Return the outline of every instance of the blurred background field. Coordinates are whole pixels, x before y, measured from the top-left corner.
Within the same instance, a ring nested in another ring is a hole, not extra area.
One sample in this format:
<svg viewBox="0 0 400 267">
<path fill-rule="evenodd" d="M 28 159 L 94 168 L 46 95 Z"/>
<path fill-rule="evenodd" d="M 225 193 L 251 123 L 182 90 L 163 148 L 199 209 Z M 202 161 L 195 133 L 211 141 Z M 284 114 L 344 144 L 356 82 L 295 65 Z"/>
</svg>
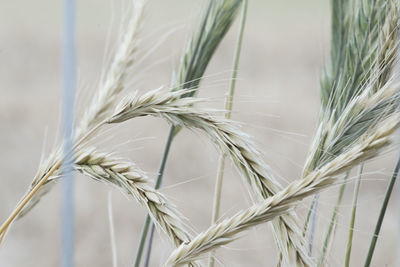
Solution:
<svg viewBox="0 0 400 267">
<path fill-rule="evenodd" d="M 244 40 L 233 116 L 254 139 L 265 154 L 266 161 L 283 184 L 299 178 L 317 122 L 319 107 L 319 78 L 323 64 L 329 53 L 329 34 L 330 20 L 328 0 L 287 1 L 269 0 L 250 0 Z M 0 222 L 5 220 L 32 180 L 42 155 L 47 155 L 59 140 L 61 76 L 60 58 L 62 1 L 39 0 L 35 1 L 4 1 L 0 3 L 0 162 L 1 176 L 0 199 Z M 107 194 L 112 191 L 119 266 L 132 266 L 145 214 L 144 210 L 132 199 L 128 199 L 117 190 L 76 174 L 76 266 L 111 266 L 111 251 L 107 210 Z M 168 86 L 172 71 L 176 68 L 185 42 L 196 27 L 207 1 L 149 0 L 138 54 L 139 64 L 133 69 L 130 89 L 142 92 L 164 86 Z M 166 171 L 166 182 L 162 191 L 172 200 L 189 220 L 192 231 L 198 233 L 210 224 L 213 193 L 218 154 L 215 148 L 201 133 L 183 130 L 174 142 Z M 112 51 L 122 15 L 126 7 L 128 0 L 77 0 L 77 38 L 79 82 L 78 115 L 89 101 L 107 61 L 104 56 L 105 50 Z M 58 266 L 60 256 L 60 186 L 58 185 L 25 217 L 15 223 L 0 250 L 0 266 Z M 130 159 L 153 177 L 156 173 L 169 126 L 162 120 L 145 118 L 132 121 L 109 129 L 96 138 L 96 144 L 103 149 Z M 353 248 L 352 266 L 361 266 L 364 259 L 379 208 L 397 153 L 394 148 L 368 164 L 361 190 Z M 219 250 L 217 255 L 220 266 L 274 266 L 277 260 L 272 234 L 267 224 L 247 232 L 237 241 Z M 215 55 L 200 89 L 200 96 L 211 99 L 203 105 L 221 109 L 231 73 L 233 52 L 238 26 L 236 22 Z M 386 216 L 372 266 L 395 266 L 397 243 L 397 189 Z M 250 205 L 251 199 L 238 176 L 228 163 L 223 192 L 222 208 L 225 217 Z M 343 266 L 353 186 L 350 181 L 341 207 L 335 242 L 329 257 L 331 266 Z M 322 193 L 317 224 L 315 249 L 319 250 L 336 198 L 338 187 Z M 159 266 L 168 256 L 171 248 L 163 236 L 156 235 L 151 266 Z M 299 206 L 298 211 L 302 217 L 308 206 L 309 199 Z"/>
</svg>

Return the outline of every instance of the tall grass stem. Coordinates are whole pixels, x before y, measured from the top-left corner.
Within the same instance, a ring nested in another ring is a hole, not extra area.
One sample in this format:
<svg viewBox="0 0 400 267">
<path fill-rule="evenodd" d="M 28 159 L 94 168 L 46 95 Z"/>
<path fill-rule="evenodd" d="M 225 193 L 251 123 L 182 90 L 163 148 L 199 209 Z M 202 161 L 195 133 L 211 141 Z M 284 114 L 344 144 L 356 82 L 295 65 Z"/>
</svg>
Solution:
<svg viewBox="0 0 400 267">
<path fill-rule="evenodd" d="M 325 260 L 326 255 L 328 248 L 329 245 L 332 239 L 332 234 L 334 230 L 336 224 L 337 216 L 339 209 L 340 205 L 342 201 L 350 171 L 347 171 L 344 177 L 343 182 L 343 183 L 340 188 L 339 193 L 331 218 L 328 230 L 325 237 L 322 253 L 319 260 L 319 266 L 322 266 Z"/>
<path fill-rule="evenodd" d="M 350 262 L 350 258 L 352 246 L 352 244 L 354 229 L 355 220 L 357 205 L 358 198 L 362 175 L 364 164 L 360 164 L 358 176 L 354 190 L 353 197 L 352 210 L 350 222 L 349 232 L 347 244 L 345 262 L 345 267 L 349 267 Z"/>
<path fill-rule="evenodd" d="M 371 240 L 370 246 L 368 252 L 364 266 L 364 267 L 368 267 L 370 266 L 377 241 L 380 231 L 382 224 L 386 211 L 391 194 L 393 190 L 394 185 L 396 181 L 397 177 L 400 167 L 400 155 L 399 157 L 394 170 L 389 184 L 386 191 L 383 203 L 382 204 L 375 228 L 373 236 Z"/>
</svg>

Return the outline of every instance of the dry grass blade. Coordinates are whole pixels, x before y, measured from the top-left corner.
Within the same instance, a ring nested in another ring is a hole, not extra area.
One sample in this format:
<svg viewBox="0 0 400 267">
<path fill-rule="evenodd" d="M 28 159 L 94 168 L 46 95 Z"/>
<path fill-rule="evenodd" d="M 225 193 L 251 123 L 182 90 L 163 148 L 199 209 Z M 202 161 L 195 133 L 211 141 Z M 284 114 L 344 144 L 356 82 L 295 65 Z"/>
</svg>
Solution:
<svg viewBox="0 0 400 267">
<path fill-rule="evenodd" d="M 158 116 L 166 119 L 172 124 L 177 126 L 181 125 L 190 128 L 198 128 L 208 135 L 217 145 L 231 160 L 243 178 L 249 185 L 255 196 L 260 200 L 270 197 L 279 191 L 280 186 L 269 171 L 269 167 L 261 160 L 261 154 L 251 140 L 249 136 L 244 133 L 229 120 L 215 118 L 207 113 L 192 106 L 202 100 L 194 98 L 181 98 L 181 94 L 187 94 L 188 90 L 182 90 L 174 92 L 170 92 L 161 90 L 156 90 L 147 93 L 140 97 L 128 97 L 116 108 L 116 112 L 109 121 L 109 123 L 119 123 L 136 117 L 149 115 Z M 296 264 L 300 266 L 305 266 L 309 265 L 309 260 L 305 250 L 305 242 L 303 238 L 294 213 L 291 213 L 280 218 L 273 222 L 274 232 L 278 245 L 283 255 L 286 264 Z"/>
<path fill-rule="evenodd" d="M 187 244 L 183 244 L 172 253 L 167 261 L 166 266 L 173 266 L 180 265 L 197 258 L 204 253 L 222 245 L 232 242 L 237 234 L 253 226 L 269 221 L 290 211 L 301 200 L 306 197 L 314 194 L 334 184 L 337 179 L 337 175 L 365 160 L 376 156 L 379 151 L 390 143 L 390 137 L 394 130 L 398 128 L 400 121 L 400 116 L 397 112 L 381 122 L 377 126 L 366 133 L 350 148 L 322 167 L 306 176 L 305 178 L 297 180 L 284 189 L 278 192 L 273 196 L 255 205 L 248 209 L 238 213 L 234 216 L 210 227 L 209 229 L 200 234 Z"/>
</svg>

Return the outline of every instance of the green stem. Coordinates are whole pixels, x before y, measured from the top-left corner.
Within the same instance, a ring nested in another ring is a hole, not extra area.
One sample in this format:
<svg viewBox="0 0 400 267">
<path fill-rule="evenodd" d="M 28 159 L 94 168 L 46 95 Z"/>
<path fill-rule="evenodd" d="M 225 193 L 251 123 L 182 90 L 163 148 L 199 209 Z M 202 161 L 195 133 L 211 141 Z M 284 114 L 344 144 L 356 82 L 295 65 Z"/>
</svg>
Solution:
<svg viewBox="0 0 400 267">
<path fill-rule="evenodd" d="M 375 227 L 374 234 L 371 241 L 364 267 L 369 267 L 371 263 L 372 258 L 375 248 L 380 231 L 382 224 L 386 211 L 389 200 L 397 177 L 400 166 L 400 155 L 394 170 L 389 184 L 387 188 L 384 200 L 381 207 L 379 216 Z"/>
<path fill-rule="evenodd" d="M 359 171 L 357 181 L 354 190 L 353 197 L 352 210 L 350 222 L 350 226 L 348 238 L 346 253 L 345 262 L 345 267 L 349 267 L 352 244 L 354 229 L 355 220 L 357 205 L 358 198 L 362 175 L 364 164 L 362 164 L 359 169 Z"/>
<path fill-rule="evenodd" d="M 346 186 L 346 183 L 348 179 L 350 171 L 347 171 L 343 180 L 343 184 L 340 188 L 339 194 L 332 214 L 330 224 L 326 235 L 325 238 L 323 246 L 323 250 L 319 260 L 318 266 L 322 266 L 325 258 L 328 246 L 331 240 L 332 233 L 336 224 L 336 219 L 339 209 L 340 204 L 341 204 Z"/>
<path fill-rule="evenodd" d="M 312 210 L 315 204 L 316 200 L 315 196 L 312 201 L 308 210 L 306 218 L 303 229 L 303 237 L 305 237 L 308 229 L 308 227 L 311 217 Z"/>
<path fill-rule="evenodd" d="M 234 55 L 233 70 L 228 94 L 225 101 L 225 118 L 230 120 L 231 116 L 233 103 L 234 92 L 235 94 L 236 79 L 238 74 L 238 70 L 240 55 L 241 51 L 247 12 L 248 0 L 243 0 L 243 2 L 239 32 Z M 216 223 L 220 215 L 221 192 L 222 192 L 223 181 L 225 162 L 225 155 L 221 153 L 219 160 L 215 187 L 213 208 L 212 215 L 212 223 Z M 214 267 L 215 263 L 215 253 L 213 250 L 210 254 L 209 263 L 209 267 Z"/>
<path fill-rule="evenodd" d="M 164 172 L 172 141 L 175 135 L 175 128 L 173 125 L 170 129 L 166 144 L 164 149 L 160 166 L 155 186 L 155 189 L 159 189 L 162 183 L 162 180 Z M 142 231 L 139 245 L 136 256 L 134 267 L 139 267 L 140 265 L 141 259 L 143 254 L 145 242 L 149 231 L 149 227 L 151 223 L 151 220 L 149 215 L 147 215 L 146 218 L 144 226 Z M 150 245 L 152 239 L 149 239 L 149 246 L 151 246 L 151 243 Z M 146 258 L 148 257 L 150 256 L 146 256 Z M 150 254 L 149 251 L 148 254 Z"/>
<path fill-rule="evenodd" d="M 139 246 L 137 250 L 136 256 L 135 258 L 134 267 L 139 267 L 140 265 L 141 260 L 145 243 L 145 242 L 147 238 L 148 230 L 150 223 L 150 216 L 147 215 L 143 228 L 141 234 Z"/>
</svg>

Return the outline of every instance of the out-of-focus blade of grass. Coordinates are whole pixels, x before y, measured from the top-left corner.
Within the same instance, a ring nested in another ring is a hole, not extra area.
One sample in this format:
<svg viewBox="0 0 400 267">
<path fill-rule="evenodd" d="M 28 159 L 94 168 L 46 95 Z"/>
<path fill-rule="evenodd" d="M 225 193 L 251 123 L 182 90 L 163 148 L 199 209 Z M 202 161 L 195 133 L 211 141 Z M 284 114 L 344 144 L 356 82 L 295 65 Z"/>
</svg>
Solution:
<svg viewBox="0 0 400 267">
<path fill-rule="evenodd" d="M 376 245 L 379 235 L 382 224 L 386 211 L 391 194 L 393 190 L 394 185 L 396 181 L 397 177 L 400 167 L 400 155 L 394 170 L 390 181 L 385 194 L 384 200 L 382 204 L 375 228 L 368 252 L 364 266 L 369 267 L 371 263 L 372 258 Z"/>
<path fill-rule="evenodd" d="M 234 55 L 233 66 L 233 70 L 228 93 L 225 102 L 225 118 L 230 119 L 231 115 L 236 82 L 238 71 L 239 62 L 242 45 L 244 30 L 246 22 L 248 0 L 243 0 L 241 18 L 239 32 Z M 215 188 L 213 208 L 212 215 L 212 223 L 216 223 L 219 217 L 220 213 L 221 192 L 222 192 L 223 181 L 225 162 L 225 155 L 221 154 L 219 160 Z M 209 267 L 214 267 L 215 263 L 215 253 L 214 251 L 210 253 L 209 263 Z"/>
<path fill-rule="evenodd" d="M 350 171 L 347 171 L 343 180 L 343 183 L 340 188 L 336 204 L 335 205 L 331 218 L 328 230 L 325 236 L 322 252 L 319 259 L 318 266 L 323 266 L 324 264 L 325 259 L 329 244 L 333 241 L 334 235 L 332 235 L 332 233 L 336 225 L 337 219 L 337 215 L 342 201 L 346 186 Z"/>
<path fill-rule="evenodd" d="M 345 262 L 345 267 L 349 267 L 350 259 L 352 244 L 354 228 L 355 220 L 357 205 L 358 198 L 362 175 L 364 164 L 361 164 L 359 170 L 358 177 L 355 186 L 353 195 L 352 210 L 350 222 L 349 232 L 347 244 Z"/>
</svg>

